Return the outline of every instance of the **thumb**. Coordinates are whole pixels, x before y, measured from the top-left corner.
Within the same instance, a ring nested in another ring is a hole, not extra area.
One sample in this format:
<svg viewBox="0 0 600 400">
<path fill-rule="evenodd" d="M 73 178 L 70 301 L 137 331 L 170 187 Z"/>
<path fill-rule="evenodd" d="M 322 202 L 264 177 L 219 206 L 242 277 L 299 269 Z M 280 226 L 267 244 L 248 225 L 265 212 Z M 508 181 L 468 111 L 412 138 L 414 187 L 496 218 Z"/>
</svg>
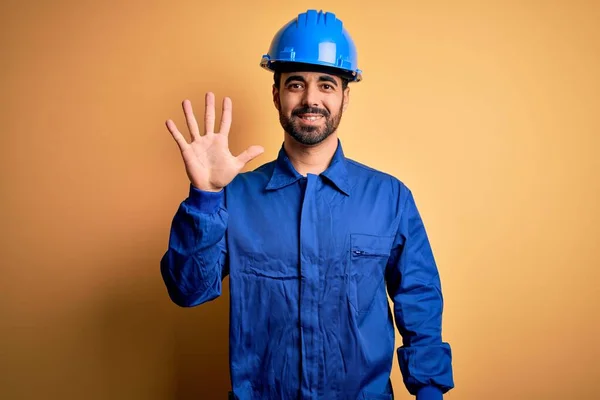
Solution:
<svg viewBox="0 0 600 400">
<path fill-rule="evenodd" d="M 237 157 L 238 160 L 244 164 L 244 165 L 264 152 L 264 148 L 261 146 L 253 145 L 255 146 L 251 146 L 239 155 Z"/>
</svg>

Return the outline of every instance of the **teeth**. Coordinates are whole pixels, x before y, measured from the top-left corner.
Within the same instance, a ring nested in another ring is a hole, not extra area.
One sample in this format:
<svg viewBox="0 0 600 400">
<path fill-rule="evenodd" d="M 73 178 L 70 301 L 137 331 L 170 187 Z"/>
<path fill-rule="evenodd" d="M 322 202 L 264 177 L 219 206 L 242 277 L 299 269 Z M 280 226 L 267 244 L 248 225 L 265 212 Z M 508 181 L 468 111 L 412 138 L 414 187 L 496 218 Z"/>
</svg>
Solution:
<svg viewBox="0 0 600 400">
<path fill-rule="evenodd" d="M 301 117 L 306 120 L 313 121 L 317 120 L 317 119 L 321 117 Z"/>
</svg>

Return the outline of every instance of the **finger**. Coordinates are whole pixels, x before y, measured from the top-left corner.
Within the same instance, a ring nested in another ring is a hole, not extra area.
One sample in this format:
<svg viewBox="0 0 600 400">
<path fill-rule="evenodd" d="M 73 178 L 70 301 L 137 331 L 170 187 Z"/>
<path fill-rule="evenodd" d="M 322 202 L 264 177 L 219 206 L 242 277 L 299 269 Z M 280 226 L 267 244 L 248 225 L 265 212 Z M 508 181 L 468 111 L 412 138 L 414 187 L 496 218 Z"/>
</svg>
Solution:
<svg viewBox="0 0 600 400">
<path fill-rule="evenodd" d="M 223 101 L 223 108 L 220 127 L 219 133 L 228 136 L 231 125 L 232 119 L 232 102 L 229 97 L 225 97 Z"/>
<path fill-rule="evenodd" d="M 244 165 L 264 152 L 264 148 L 261 146 L 251 146 L 239 155 L 237 157 L 238 160 L 244 164 Z"/>
<path fill-rule="evenodd" d="M 215 104 L 214 106 L 215 100 L 213 92 L 208 92 L 205 97 L 205 133 L 214 133 L 215 115 Z"/>
<path fill-rule="evenodd" d="M 184 100 L 182 104 L 183 109 L 186 120 L 186 123 L 192 139 L 192 141 L 198 138 L 200 134 L 197 122 L 195 117 L 193 111 L 192 105 L 190 100 Z"/>
<path fill-rule="evenodd" d="M 187 141 L 178 129 L 173 121 L 169 119 L 169 120 L 166 121 L 166 125 L 169 131 L 173 137 L 182 152 L 183 151 L 188 145 Z"/>
</svg>

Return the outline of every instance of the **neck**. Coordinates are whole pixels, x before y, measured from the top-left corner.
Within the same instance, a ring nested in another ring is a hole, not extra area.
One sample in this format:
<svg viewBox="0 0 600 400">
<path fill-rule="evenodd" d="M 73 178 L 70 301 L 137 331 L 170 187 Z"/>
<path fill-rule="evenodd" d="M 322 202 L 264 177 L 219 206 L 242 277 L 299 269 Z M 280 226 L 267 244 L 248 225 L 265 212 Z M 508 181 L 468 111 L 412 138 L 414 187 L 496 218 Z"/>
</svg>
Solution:
<svg viewBox="0 0 600 400">
<path fill-rule="evenodd" d="M 305 176 L 309 173 L 319 175 L 327 169 L 334 155 L 338 145 L 338 140 L 337 135 L 333 133 L 321 143 L 311 146 L 300 144 L 287 134 L 285 135 L 284 144 L 284 148 L 292 164 L 298 173 Z"/>
</svg>

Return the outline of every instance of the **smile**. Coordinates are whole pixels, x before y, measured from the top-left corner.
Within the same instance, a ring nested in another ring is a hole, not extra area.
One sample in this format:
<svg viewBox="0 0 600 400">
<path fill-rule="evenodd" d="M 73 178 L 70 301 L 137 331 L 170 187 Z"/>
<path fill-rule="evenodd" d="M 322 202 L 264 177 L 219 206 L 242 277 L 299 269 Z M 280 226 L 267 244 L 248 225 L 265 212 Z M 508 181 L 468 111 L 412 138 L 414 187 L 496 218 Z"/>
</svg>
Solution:
<svg viewBox="0 0 600 400">
<path fill-rule="evenodd" d="M 322 115 L 310 114 L 299 114 L 301 115 L 297 115 L 303 120 L 306 121 L 310 121 L 310 122 L 319 120 L 320 119 L 324 117 Z"/>
</svg>

